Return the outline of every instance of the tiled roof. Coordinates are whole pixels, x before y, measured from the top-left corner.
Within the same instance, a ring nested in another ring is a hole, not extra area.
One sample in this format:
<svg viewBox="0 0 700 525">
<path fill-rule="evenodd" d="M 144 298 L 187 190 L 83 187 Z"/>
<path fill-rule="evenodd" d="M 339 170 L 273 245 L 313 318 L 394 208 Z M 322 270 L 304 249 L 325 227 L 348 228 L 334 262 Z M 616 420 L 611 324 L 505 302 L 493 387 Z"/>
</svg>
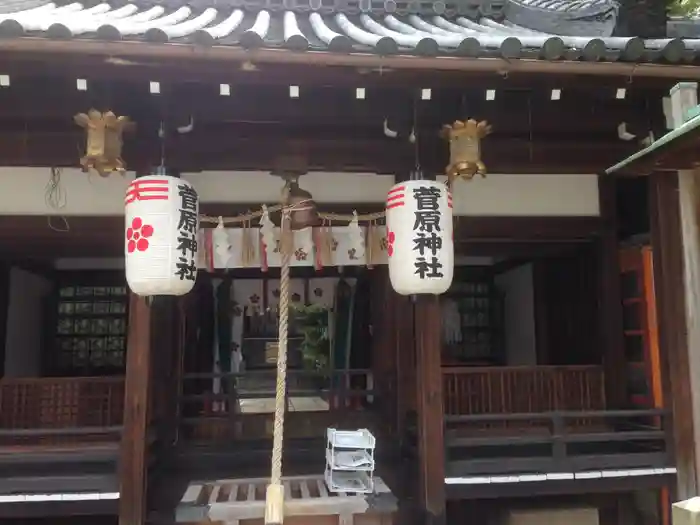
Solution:
<svg viewBox="0 0 700 525">
<path fill-rule="evenodd" d="M 615 1 L 609 0 L 511 0 L 504 5 L 505 16 L 512 22 L 519 24 L 535 30 L 578 36 L 589 37 L 594 36 L 603 37 L 612 35 L 617 23 L 619 5 Z"/>
<path fill-rule="evenodd" d="M 467 3 L 456 4 L 434 1 L 426 8 L 426 2 L 402 2 L 395 0 L 194 0 L 184 3 L 144 1 L 125 3 L 105 2 L 89 7 L 80 3 L 60 4 L 37 0 L 0 0 L 0 37 L 38 36 L 57 39 L 145 40 L 151 42 L 175 42 L 205 45 L 231 45 L 252 48 L 262 47 L 347 52 L 401 53 L 428 56 L 438 55 L 524 57 L 549 59 L 650 61 L 663 60 L 675 62 L 694 58 L 700 47 L 700 38 L 646 39 L 611 36 L 616 24 L 617 4 L 610 0 L 505 0 L 491 9 Z"/>
</svg>

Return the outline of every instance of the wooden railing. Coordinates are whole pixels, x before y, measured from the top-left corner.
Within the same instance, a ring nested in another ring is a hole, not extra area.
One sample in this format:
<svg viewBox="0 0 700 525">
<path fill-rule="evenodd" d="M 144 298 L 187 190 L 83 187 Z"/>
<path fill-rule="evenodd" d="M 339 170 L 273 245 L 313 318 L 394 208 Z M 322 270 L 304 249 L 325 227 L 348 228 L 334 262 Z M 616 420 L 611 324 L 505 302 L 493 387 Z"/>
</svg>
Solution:
<svg viewBox="0 0 700 525">
<path fill-rule="evenodd" d="M 533 413 L 563 410 L 601 410 L 605 408 L 605 398 L 602 366 L 524 366 L 517 367 L 443 367 L 443 394 L 445 415 Z"/>
<path fill-rule="evenodd" d="M 213 442 L 250 441 L 261 442 L 271 437 L 274 408 L 276 370 L 254 370 L 238 373 L 207 373 L 185 374 L 179 404 L 180 439 L 184 441 Z M 327 372 L 300 370 L 289 370 L 287 376 L 287 408 L 285 436 L 292 439 L 318 438 L 324 436 L 326 427 L 340 423 L 355 428 L 373 428 L 378 404 L 378 391 L 373 388 L 370 370 L 354 370 Z M 220 384 L 219 393 L 212 393 L 214 379 Z"/>
<path fill-rule="evenodd" d="M 661 409 L 643 410 L 589 411 L 560 411 L 536 413 L 464 415 L 447 416 L 445 435 L 447 476 L 522 474 L 561 472 L 573 473 L 604 470 L 665 468 L 673 466 L 665 420 L 669 412 Z M 504 421 L 516 426 L 520 423 L 539 422 L 538 431 L 506 435 L 464 433 L 462 429 Z M 594 425 L 578 426 L 577 421 L 597 421 Z"/>
<path fill-rule="evenodd" d="M 124 379 L 120 377 L 82 377 L 78 378 L 36 378 L 0 379 L 0 444 L 29 444 L 39 440 L 43 443 L 92 440 L 118 439 L 118 429 L 122 424 L 124 393 Z"/>
</svg>

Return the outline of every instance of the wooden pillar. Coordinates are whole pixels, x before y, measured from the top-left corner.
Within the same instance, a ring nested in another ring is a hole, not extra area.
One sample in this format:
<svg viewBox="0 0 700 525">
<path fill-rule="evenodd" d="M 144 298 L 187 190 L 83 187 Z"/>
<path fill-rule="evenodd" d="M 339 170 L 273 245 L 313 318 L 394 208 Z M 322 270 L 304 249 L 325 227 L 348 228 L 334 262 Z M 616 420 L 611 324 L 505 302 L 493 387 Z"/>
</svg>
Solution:
<svg viewBox="0 0 700 525">
<path fill-rule="evenodd" d="M 391 288 L 390 290 L 391 298 L 389 302 L 394 312 L 392 320 L 394 333 L 391 343 L 397 370 L 398 385 L 397 392 L 397 419 L 400 436 L 405 437 L 409 427 L 417 425 L 417 421 L 410 416 L 416 414 L 417 404 L 418 373 L 416 367 L 416 345 L 413 330 L 407 330 L 405 326 L 414 326 L 414 308 L 410 298 L 396 294 Z"/>
<path fill-rule="evenodd" d="M 151 359 L 155 362 L 151 379 L 152 400 L 155 418 L 159 421 L 158 438 L 161 443 L 163 452 L 168 452 L 175 440 L 177 431 L 177 397 L 180 378 L 180 330 L 178 298 L 171 296 L 163 296 L 158 298 L 151 304 Z"/>
<path fill-rule="evenodd" d="M 603 221 L 603 229 L 599 241 L 599 320 L 602 356 L 605 375 L 606 402 L 608 408 L 623 408 L 626 403 L 626 363 L 624 351 L 624 340 L 618 256 L 616 195 L 616 180 L 610 176 L 598 176 L 600 211 Z"/>
<path fill-rule="evenodd" d="M 389 303 L 394 307 L 395 345 L 398 371 L 399 391 L 398 407 L 399 418 L 415 409 L 417 430 L 418 470 L 417 502 L 423 513 L 421 523 L 427 525 L 445 525 L 445 466 L 444 411 L 442 391 L 441 348 L 441 323 L 439 297 L 430 295 L 402 297 L 392 291 L 393 297 Z M 410 171 L 414 168 L 408 168 L 395 176 L 395 182 L 412 179 L 417 173 Z M 431 177 L 423 173 L 424 178 Z M 412 523 L 416 516 L 411 516 Z M 413 330 L 406 328 L 412 326 Z"/>
<path fill-rule="evenodd" d="M 10 285 L 11 265 L 3 261 L 0 265 L 0 378 L 5 375 L 6 342 L 7 328 L 7 321 L 9 308 L 10 294 Z M 42 369 L 46 369 L 46 352 L 44 351 L 42 357 Z"/>
<path fill-rule="evenodd" d="M 399 385 L 397 379 L 398 365 L 395 358 L 393 344 L 395 311 L 391 306 L 392 292 L 388 278 L 388 272 L 386 267 L 377 267 L 370 272 L 371 286 L 370 292 L 371 296 L 370 308 L 371 312 L 373 389 L 378 392 L 379 404 L 382 417 L 389 430 L 389 434 L 394 438 L 398 437 L 399 422 L 397 413 Z"/>
<path fill-rule="evenodd" d="M 125 392 L 123 427 L 120 456 L 120 484 L 119 525 L 144 525 L 146 517 L 147 453 L 149 440 L 147 434 L 149 411 L 151 364 L 151 348 L 150 333 L 151 315 L 150 308 L 145 298 L 131 294 L 129 308 L 129 321 L 127 341 Z"/>
<path fill-rule="evenodd" d="M 694 451 L 695 489 L 692 496 L 698 496 L 698 473 L 700 469 L 700 455 L 698 451 L 700 432 L 700 170 L 679 171 L 679 197 L 683 254 L 685 305 L 685 317 L 687 340 L 687 348 L 690 398 L 684 414 L 679 414 L 679 418 L 692 419 L 694 435 Z M 677 379 L 672 375 L 673 382 Z"/>
<path fill-rule="evenodd" d="M 414 308 L 415 341 L 416 353 L 418 437 L 419 463 L 419 500 L 426 513 L 424 523 L 428 525 L 443 525 L 445 521 L 445 460 L 444 433 L 444 413 L 442 389 L 441 350 L 441 322 L 439 300 L 438 296 L 417 296 Z"/>
<path fill-rule="evenodd" d="M 689 172 L 684 174 L 658 173 L 652 175 L 650 181 L 650 220 L 654 268 L 654 280 L 664 396 L 673 413 L 673 442 L 677 474 L 676 498 L 684 499 L 698 495 L 697 465 L 698 451 L 695 439 L 700 421 L 697 398 L 700 376 L 700 330 L 698 313 L 700 290 L 700 243 L 698 237 L 698 173 Z"/>
</svg>

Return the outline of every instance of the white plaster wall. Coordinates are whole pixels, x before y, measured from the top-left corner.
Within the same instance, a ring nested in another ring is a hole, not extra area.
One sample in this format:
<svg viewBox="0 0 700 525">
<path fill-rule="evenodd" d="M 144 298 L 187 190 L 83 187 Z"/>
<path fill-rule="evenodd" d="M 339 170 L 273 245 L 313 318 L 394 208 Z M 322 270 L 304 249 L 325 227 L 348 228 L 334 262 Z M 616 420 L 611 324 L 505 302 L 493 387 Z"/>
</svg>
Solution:
<svg viewBox="0 0 700 525">
<path fill-rule="evenodd" d="M 477 178 L 471 181 L 458 181 L 453 190 L 453 200 L 455 204 L 455 214 L 465 216 L 596 216 L 600 215 L 597 175 L 567 175 L 495 174 L 482 178 Z"/>
<path fill-rule="evenodd" d="M 45 277 L 14 267 L 10 271 L 8 311 L 6 320 L 5 363 L 5 377 L 35 377 L 41 375 L 41 355 L 43 331 L 44 302 L 51 291 L 51 282 Z"/>
<path fill-rule="evenodd" d="M 484 179 L 457 182 L 454 191 L 454 210 L 456 215 L 471 216 L 594 216 L 599 214 L 597 175 L 533 175 L 493 174 Z M 123 177 L 113 175 L 107 178 L 85 174 L 75 168 L 62 170 L 60 180 L 60 207 L 50 206 L 47 196 L 51 188 L 49 168 L 0 168 L 0 176 L 7 191 L 0 192 L 0 215 L 41 215 L 46 214 L 110 216 L 123 214 L 123 199 L 127 185 L 133 178 L 133 172 Z M 257 204 L 279 200 L 281 180 L 264 172 L 202 172 L 182 174 L 196 187 L 202 202 Z M 393 176 L 389 175 L 313 172 L 302 177 L 300 185 L 312 192 L 318 203 L 370 203 L 383 204 L 388 190 L 393 184 Z"/>
<path fill-rule="evenodd" d="M 533 269 L 531 264 L 526 264 L 498 275 L 495 280 L 496 285 L 505 296 L 504 312 L 505 322 L 504 330 L 505 334 L 506 360 L 508 366 L 529 366 L 537 364 L 536 338 L 534 308 Z"/>
</svg>

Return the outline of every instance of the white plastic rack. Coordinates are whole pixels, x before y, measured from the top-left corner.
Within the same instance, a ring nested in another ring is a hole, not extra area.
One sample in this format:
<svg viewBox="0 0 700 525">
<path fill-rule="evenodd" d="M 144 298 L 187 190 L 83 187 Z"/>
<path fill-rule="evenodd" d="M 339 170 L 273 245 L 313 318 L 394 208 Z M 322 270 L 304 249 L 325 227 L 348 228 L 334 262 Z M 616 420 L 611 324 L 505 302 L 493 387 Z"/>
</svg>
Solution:
<svg viewBox="0 0 700 525">
<path fill-rule="evenodd" d="M 375 468 L 374 451 L 376 443 L 375 437 L 366 429 L 347 431 L 328 428 L 327 435 L 325 479 L 329 491 L 348 493 L 370 493 L 374 491 L 373 473 Z"/>
</svg>

